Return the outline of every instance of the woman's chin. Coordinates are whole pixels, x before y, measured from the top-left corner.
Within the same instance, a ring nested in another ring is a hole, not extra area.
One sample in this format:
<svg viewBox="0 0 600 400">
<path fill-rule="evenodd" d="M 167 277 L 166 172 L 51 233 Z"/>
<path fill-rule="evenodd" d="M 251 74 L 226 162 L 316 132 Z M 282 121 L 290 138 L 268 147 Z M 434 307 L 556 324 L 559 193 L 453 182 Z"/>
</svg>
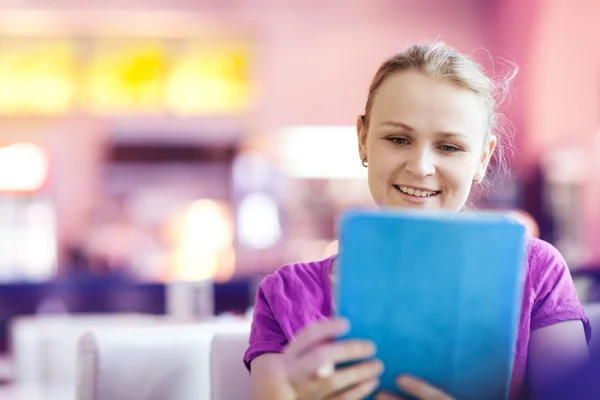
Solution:
<svg viewBox="0 0 600 400">
<path fill-rule="evenodd" d="M 420 202 L 414 202 L 399 200 L 395 200 L 388 203 L 386 207 L 390 208 L 405 209 L 420 209 L 418 210 L 426 209 L 430 209 L 435 210 L 441 208 L 438 203 L 438 202 L 432 199 L 434 201 Z"/>
</svg>

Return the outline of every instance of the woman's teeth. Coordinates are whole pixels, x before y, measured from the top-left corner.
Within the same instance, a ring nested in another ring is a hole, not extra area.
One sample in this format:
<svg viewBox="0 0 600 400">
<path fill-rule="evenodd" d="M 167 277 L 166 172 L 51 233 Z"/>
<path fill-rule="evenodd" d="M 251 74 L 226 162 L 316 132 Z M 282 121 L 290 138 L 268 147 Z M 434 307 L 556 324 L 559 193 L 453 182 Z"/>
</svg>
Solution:
<svg viewBox="0 0 600 400">
<path fill-rule="evenodd" d="M 412 196 L 419 197 L 427 197 L 435 195 L 439 193 L 440 192 L 434 191 L 428 191 L 415 189 L 410 187 L 402 186 L 394 186 L 397 188 L 404 193 L 405 193 Z"/>
</svg>

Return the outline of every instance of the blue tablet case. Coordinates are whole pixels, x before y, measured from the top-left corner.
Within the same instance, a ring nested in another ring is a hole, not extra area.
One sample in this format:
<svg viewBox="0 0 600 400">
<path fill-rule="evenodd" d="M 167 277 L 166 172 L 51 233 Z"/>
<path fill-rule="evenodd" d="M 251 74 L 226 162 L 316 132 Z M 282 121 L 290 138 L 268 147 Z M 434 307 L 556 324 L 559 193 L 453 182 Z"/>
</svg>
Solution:
<svg viewBox="0 0 600 400">
<path fill-rule="evenodd" d="M 384 362 L 385 370 L 382 376 L 380 389 L 406 396 L 393 383 L 399 374 L 410 374 L 425 380 L 458 399 L 497 400 L 507 399 L 516 342 L 517 327 L 522 299 L 526 240 L 524 227 L 506 216 L 481 214 L 433 215 L 380 211 L 352 211 L 343 215 L 340 227 L 340 250 L 336 293 L 337 313 L 351 321 L 351 331 L 342 338 L 365 338 L 374 341 L 377 346 L 377 357 Z"/>
</svg>

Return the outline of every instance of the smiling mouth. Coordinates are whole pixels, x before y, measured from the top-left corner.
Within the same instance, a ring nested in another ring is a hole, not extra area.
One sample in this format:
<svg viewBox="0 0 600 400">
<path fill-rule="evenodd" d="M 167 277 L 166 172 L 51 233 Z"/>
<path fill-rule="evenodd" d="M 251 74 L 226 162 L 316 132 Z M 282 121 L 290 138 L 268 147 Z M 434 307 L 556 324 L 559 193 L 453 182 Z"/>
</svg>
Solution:
<svg viewBox="0 0 600 400">
<path fill-rule="evenodd" d="M 420 198 L 425 197 L 423 198 L 432 197 L 437 195 L 442 192 L 440 191 L 432 191 L 416 189 L 408 186 L 393 185 L 396 189 L 407 195 Z"/>
</svg>

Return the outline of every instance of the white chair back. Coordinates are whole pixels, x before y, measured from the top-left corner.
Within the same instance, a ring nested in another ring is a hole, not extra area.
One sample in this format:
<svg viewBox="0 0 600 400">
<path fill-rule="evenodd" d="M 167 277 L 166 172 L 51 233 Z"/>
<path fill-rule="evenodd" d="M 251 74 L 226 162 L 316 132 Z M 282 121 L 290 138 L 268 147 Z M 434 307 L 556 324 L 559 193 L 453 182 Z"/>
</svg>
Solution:
<svg viewBox="0 0 600 400">
<path fill-rule="evenodd" d="M 243 357 L 249 342 L 249 331 L 233 333 L 220 333 L 215 336 L 212 341 L 210 357 L 211 369 L 211 400 L 228 400 L 232 399 L 241 400 L 250 400 L 250 376 L 243 362 Z"/>
<path fill-rule="evenodd" d="M 210 322 L 135 329 L 99 330 L 85 334 L 79 342 L 78 363 L 77 400 L 175 400 L 210 399 L 210 343 L 215 333 L 224 332 L 249 331 L 249 321 Z"/>
<path fill-rule="evenodd" d="M 13 362 L 13 379 L 19 383 L 75 384 L 76 374 L 77 340 L 88 330 L 108 327 L 113 328 L 124 326 L 148 326 L 164 321 L 164 317 L 152 315 L 132 314 L 73 314 L 69 315 L 44 315 L 19 317 L 10 322 L 10 345 Z"/>
</svg>

